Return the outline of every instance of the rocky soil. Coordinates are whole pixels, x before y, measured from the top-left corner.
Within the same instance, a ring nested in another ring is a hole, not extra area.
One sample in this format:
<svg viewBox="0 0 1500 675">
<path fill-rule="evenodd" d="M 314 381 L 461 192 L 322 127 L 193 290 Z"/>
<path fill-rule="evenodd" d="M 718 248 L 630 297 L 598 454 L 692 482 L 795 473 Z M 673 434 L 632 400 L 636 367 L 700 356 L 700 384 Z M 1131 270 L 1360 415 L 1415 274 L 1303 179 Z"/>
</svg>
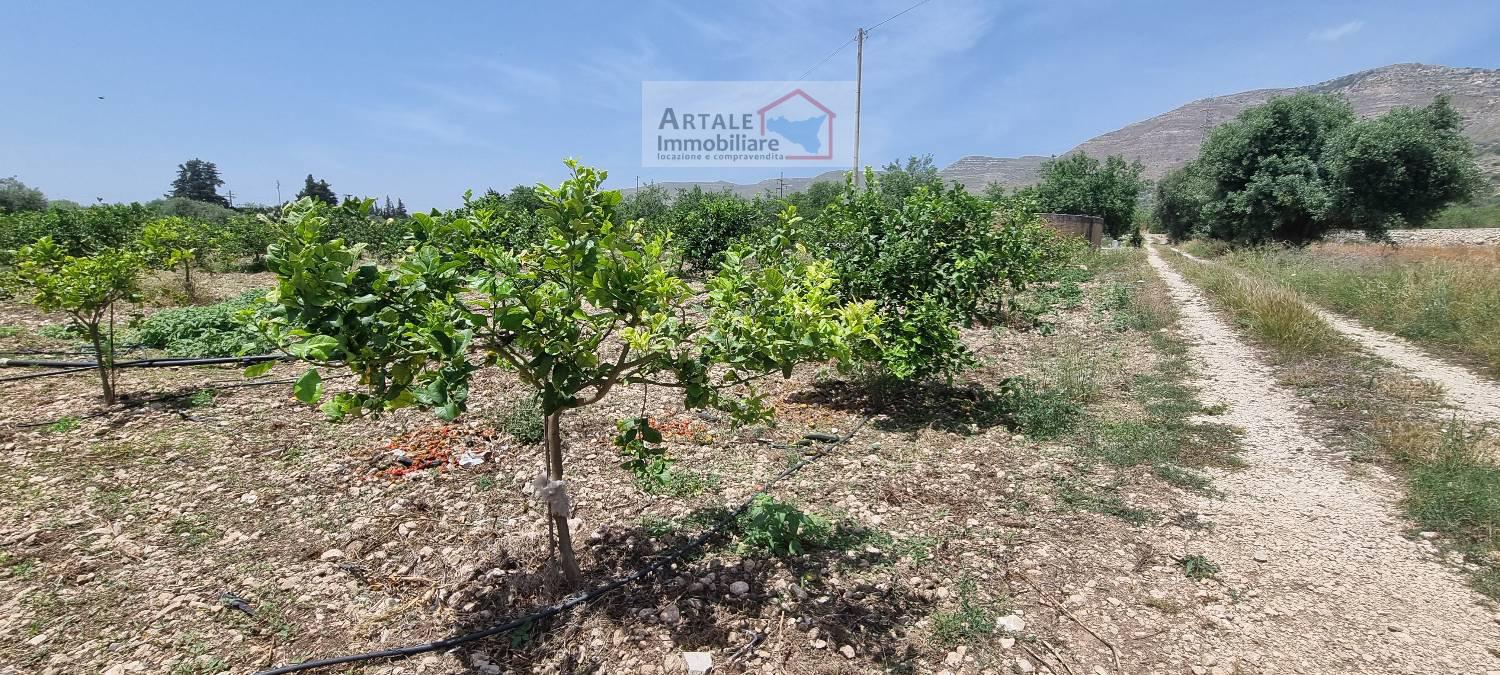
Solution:
<svg viewBox="0 0 1500 675">
<path fill-rule="evenodd" d="M 1441 246 L 1500 246 L 1500 228 L 1468 228 L 1466 229 L 1415 229 L 1393 230 L 1389 232 L 1391 240 L 1398 245 Z M 1362 232 L 1352 231 L 1336 231 L 1329 234 L 1325 239 L 1330 242 L 1367 243 L 1368 239 Z"/>
</svg>

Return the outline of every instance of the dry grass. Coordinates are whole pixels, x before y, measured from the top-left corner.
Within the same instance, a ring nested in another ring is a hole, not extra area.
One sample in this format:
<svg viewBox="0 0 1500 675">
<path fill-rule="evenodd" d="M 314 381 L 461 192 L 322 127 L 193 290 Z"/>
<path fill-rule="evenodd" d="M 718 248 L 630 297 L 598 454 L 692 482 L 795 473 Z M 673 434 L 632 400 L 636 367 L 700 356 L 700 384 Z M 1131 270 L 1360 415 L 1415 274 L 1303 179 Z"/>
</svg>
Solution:
<svg viewBox="0 0 1500 675">
<path fill-rule="evenodd" d="M 1454 354 L 1495 374 L 1500 371 L 1500 250 L 1477 247 L 1394 247 L 1372 244 L 1328 244 L 1301 250 L 1276 248 L 1236 251 L 1221 258 L 1235 267 L 1278 282 L 1331 309 L 1351 315 L 1367 325 Z"/>
<path fill-rule="evenodd" d="M 1238 324 L 1248 330 L 1259 340 L 1281 353 L 1299 355 L 1328 354 L 1352 349 L 1353 345 L 1312 311 L 1297 293 L 1271 281 L 1240 274 L 1229 268 L 1188 260 L 1179 256 L 1179 268 L 1189 279 L 1212 295 L 1228 309 Z"/>
</svg>

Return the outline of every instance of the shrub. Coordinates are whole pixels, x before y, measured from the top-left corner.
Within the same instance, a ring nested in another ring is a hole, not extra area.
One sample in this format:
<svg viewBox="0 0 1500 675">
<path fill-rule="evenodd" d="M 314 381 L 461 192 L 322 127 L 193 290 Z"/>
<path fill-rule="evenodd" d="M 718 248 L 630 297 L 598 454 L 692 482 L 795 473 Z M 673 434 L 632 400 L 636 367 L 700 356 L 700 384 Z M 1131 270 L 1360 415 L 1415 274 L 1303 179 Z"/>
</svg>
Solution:
<svg viewBox="0 0 1500 675">
<path fill-rule="evenodd" d="M 257 270 L 262 267 L 267 249 L 277 236 L 277 230 L 270 219 L 255 215 L 244 214 L 231 217 L 222 224 L 221 253 L 226 262 L 248 260 L 250 269 Z"/>
<path fill-rule="evenodd" d="M 251 318 L 246 315 L 246 311 L 254 308 L 266 292 L 258 290 L 252 290 L 224 302 L 202 307 L 187 307 L 161 310 L 139 320 L 132 326 L 134 339 L 143 345 L 163 350 L 172 356 L 185 357 L 224 357 L 266 354 L 275 346 L 257 331 Z"/>
<path fill-rule="evenodd" d="M 85 208 L 71 208 L 55 205 L 46 211 L 0 214 L 0 250 L 12 250 L 48 237 L 63 254 L 77 257 L 90 255 L 107 249 L 125 247 L 135 241 L 144 225 L 153 215 L 149 208 L 134 203 L 127 205 L 98 205 Z"/>
<path fill-rule="evenodd" d="M 218 251 L 221 229 L 215 226 L 174 216 L 170 216 L 147 223 L 140 237 L 140 247 L 148 264 L 167 270 L 181 269 L 183 277 L 183 289 L 189 301 L 195 300 L 195 289 L 192 279 L 193 267 L 202 267 Z"/>
<path fill-rule="evenodd" d="M 541 442 L 543 438 L 543 413 L 539 397 L 532 395 L 522 397 L 503 407 L 496 416 L 496 425 L 499 430 L 512 436 L 522 443 L 530 445 Z"/>
<path fill-rule="evenodd" d="M 1128 162 L 1120 155 L 1108 156 L 1103 163 L 1085 153 L 1080 152 L 1046 162 L 1043 166 L 1040 183 L 1032 189 L 1041 207 L 1049 212 L 1096 216 L 1103 219 L 1105 235 L 1115 238 L 1122 238 L 1134 224 L 1139 196 L 1145 185 L 1141 177 L 1144 167 L 1140 161 Z"/>
<path fill-rule="evenodd" d="M 950 377 L 974 362 L 960 339 L 959 327 L 999 317 L 1005 295 L 1039 278 L 1045 269 L 1058 263 L 1052 237 L 1032 212 L 1006 206 L 997 209 L 957 187 L 944 191 L 920 185 L 896 206 L 881 193 L 880 181 L 870 171 L 866 187 L 856 189 L 848 183 L 842 199 L 827 206 L 807 235 L 813 249 L 836 265 L 839 295 L 849 301 L 872 301 L 882 317 L 880 363 L 883 374 L 899 379 Z"/>
<path fill-rule="evenodd" d="M 389 218 L 377 218 L 370 215 L 373 199 L 360 201 L 347 201 L 341 206 L 329 208 L 326 212 L 327 223 L 322 234 L 328 241 L 340 240 L 349 244 L 361 244 L 364 250 L 381 259 L 389 259 L 403 248 L 408 230 L 402 222 Z"/>
<path fill-rule="evenodd" d="M 680 251 L 682 261 L 700 273 L 714 268 L 731 246 L 752 233 L 766 222 L 762 208 L 756 201 L 748 200 L 729 192 L 709 192 L 695 186 L 691 191 L 680 191 L 668 217 L 673 239 Z"/>
</svg>

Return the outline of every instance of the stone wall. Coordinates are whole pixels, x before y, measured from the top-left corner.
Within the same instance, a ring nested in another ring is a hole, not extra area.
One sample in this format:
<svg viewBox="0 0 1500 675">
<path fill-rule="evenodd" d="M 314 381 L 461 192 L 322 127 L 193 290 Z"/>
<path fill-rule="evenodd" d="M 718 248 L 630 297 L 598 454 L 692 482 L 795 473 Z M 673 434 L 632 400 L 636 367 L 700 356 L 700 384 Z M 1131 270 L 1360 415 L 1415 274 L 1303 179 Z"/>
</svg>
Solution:
<svg viewBox="0 0 1500 675">
<path fill-rule="evenodd" d="M 1389 235 L 1396 244 L 1440 246 L 1500 246 L 1500 228 L 1471 228 L 1469 229 L 1416 229 L 1390 230 Z M 1360 243 L 1369 241 L 1361 231 L 1334 231 L 1325 236 L 1325 241 L 1334 242 Z"/>
<path fill-rule="evenodd" d="M 1103 223 L 1102 218 L 1082 215 L 1044 213 L 1039 214 L 1047 225 L 1060 232 L 1081 237 L 1087 240 L 1093 248 L 1099 248 L 1103 235 Z"/>
</svg>

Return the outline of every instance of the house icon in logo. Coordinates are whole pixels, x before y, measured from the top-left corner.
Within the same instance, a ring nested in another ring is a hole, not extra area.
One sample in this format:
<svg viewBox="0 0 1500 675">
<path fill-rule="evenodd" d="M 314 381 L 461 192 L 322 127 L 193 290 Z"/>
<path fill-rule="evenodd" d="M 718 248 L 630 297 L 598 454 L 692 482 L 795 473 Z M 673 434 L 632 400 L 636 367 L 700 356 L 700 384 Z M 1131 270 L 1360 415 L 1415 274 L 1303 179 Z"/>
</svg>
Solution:
<svg viewBox="0 0 1500 675">
<path fill-rule="evenodd" d="M 767 130 L 768 112 L 772 113 L 770 120 L 771 130 L 789 140 L 793 145 L 802 147 L 808 154 L 800 155 L 786 154 L 784 158 L 790 160 L 831 160 L 833 156 L 833 122 L 835 113 L 800 88 L 796 88 L 758 110 L 760 133 L 764 138 Z M 775 115 L 774 110 L 788 103 L 798 96 L 823 114 L 799 119 L 791 119 L 784 115 Z M 818 137 L 825 128 L 826 132 L 826 143 Z"/>
</svg>

